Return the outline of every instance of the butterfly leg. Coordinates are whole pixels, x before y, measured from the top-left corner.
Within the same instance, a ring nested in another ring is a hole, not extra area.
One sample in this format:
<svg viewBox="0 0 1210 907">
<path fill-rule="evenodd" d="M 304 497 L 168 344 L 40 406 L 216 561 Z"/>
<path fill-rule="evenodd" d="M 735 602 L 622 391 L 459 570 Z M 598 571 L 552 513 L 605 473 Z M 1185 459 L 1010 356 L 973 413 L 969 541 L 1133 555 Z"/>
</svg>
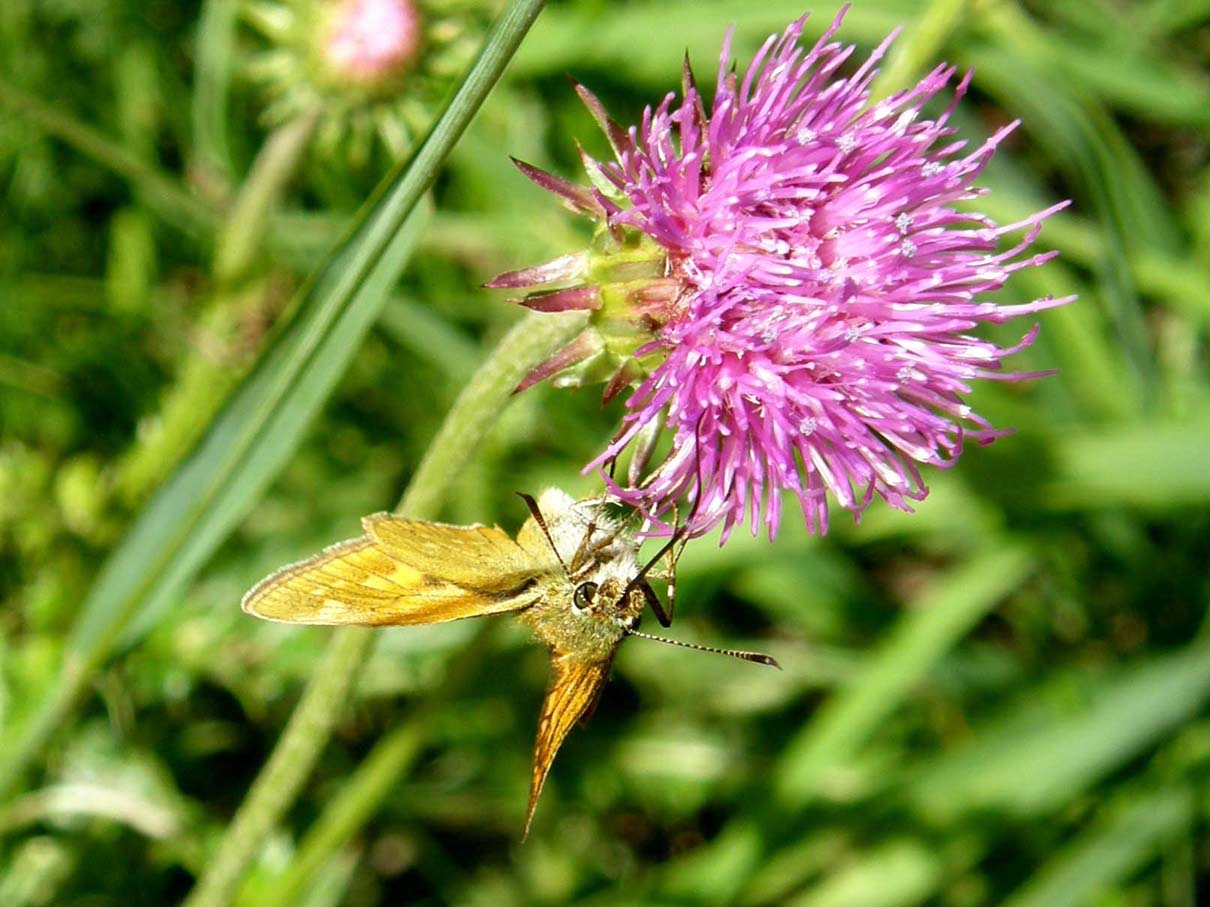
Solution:
<svg viewBox="0 0 1210 907">
<path fill-rule="evenodd" d="M 678 546 L 670 547 L 666 553 L 666 566 L 653 575 L 667 583 L 667 623 L 662 622 L 664 626 L 669 626 L 674 615 L 676 598 L 676 566 L 687 542 L 687 537 L 681 536 Z"/>
<path fill-rule="evenodd" d="M 678 512 L 674 504 L 673 534 L 657 559 L 662 556 L 666 562 L 664 567 L 650 571 L 650 576 L 667 583 L 668 606 L 666 611 L 653 592 L 648 596 L 649 603 L 661 626 L 666 627 L 670 626 L 675 610 L 676 582 L 676 566 L 688 540 L 687 527 L 680 525 Z"/>
</svg>

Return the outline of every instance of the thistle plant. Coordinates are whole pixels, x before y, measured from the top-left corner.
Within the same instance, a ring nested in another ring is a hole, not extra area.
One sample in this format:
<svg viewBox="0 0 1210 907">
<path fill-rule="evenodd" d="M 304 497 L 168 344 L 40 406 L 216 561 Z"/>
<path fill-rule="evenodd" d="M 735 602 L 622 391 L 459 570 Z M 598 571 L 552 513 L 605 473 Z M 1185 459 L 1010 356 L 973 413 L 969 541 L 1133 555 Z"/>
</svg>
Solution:
<svg viewBox="0 0 1210 907">
<path fill-rule="evenodd" d="M 894 33 L 849 75 L 841 75 L 855 48 L 834 41 L 844 10 L 811 49 L 798 46 L 805 17 L 768 39 L 742 75 L 731 69 L 729 38 L 723 45 L 712 102 L 708 105 L 686 61 L 682 91 L 645 110 L 641 124 L 623 131 L 585 87 L 577 90 L 605 133 L 616 159 L 604 162 L 582 155 L 591 186 L 580 186 L 520 162 L 522 173 L 598 224 L 589 250 L 496 278 L 489 287 L 538 288 L 518 301 L 536 311 L 588 310 L 590 327 L 526 378 L 522 388 L 552 375 L 565 386 L 605 379 L 607 401 L 629 388 L 621 430 L 592 463 L 615 493 L 665 532 L 669 512 L 686 513 L 690 537 L 723 525 L 723 541 L 738 523 L 777 534 L 783 491 L 797 498 L 810 532 L 827 532 L 830 499 L 858 516 L 876 496 L 904 511 L 928 494 L 921 466 L 950 467 L 967 439 L 986 444 L 1002 434 L 965 402 L 975 379 L 1020 380 L 1031 375 L 1001 371 L 1002 360 L 1032 342 L 1036 326 L 1009 348 L 969 333 L 974 327 L 1038 313 L 1072 299 L 1048 297 L 1007 305 L 988 300 L 1016 270 L 1039 265 L 1056 253 L 1026 254 L 1045 220 L 1066 202 L 1005 226 L 957 206 L 981 195 L 974 182 L 996 149 L 1018 125 L 1010 122 L 973 149 L 948 123 L 971 74 L 959 80 L 945 109 L 931 119 L 923 109 L 955 79 L 955 67 L 938 65 L 913 87 L 872 104 L 870 86 Z M 631 469 L 629 481 L 614 481 L 614 465 L 629 448 L 642 459 L 653 431 L 666 421 L 672 448 L 652 469 Z"/>
</svg>

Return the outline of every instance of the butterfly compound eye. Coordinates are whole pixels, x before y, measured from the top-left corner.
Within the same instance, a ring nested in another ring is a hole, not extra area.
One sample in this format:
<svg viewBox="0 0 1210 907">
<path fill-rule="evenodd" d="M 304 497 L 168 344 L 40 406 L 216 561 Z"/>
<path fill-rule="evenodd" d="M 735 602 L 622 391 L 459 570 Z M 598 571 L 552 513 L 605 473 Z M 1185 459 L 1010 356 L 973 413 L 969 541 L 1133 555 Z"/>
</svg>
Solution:
<svg viewBox="0 0 1210 907">
<path fill-rule="evenodd" d="M 573 594 L 573 604 L 579 611 L 587 610 L 591 605 L 599 588 L 595 582 L 585 582 L 577 586 Z"/>
</svg>

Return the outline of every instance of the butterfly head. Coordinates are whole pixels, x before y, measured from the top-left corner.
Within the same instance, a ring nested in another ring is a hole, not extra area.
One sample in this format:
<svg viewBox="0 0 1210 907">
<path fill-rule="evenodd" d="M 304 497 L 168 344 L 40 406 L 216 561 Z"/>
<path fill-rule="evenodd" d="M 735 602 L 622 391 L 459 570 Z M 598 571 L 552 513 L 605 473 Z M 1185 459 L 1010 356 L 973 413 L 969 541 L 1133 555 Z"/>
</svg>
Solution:
<svg viewBox="0 0 1210 907">
<path fill-rule="evenodd" d="M 638 628 L 645 600 L 640 589 L 628 589 L 628 583 L 610 576 L 601 585 L 590 579 L 578 584 L 572 594 L 571 609 L 574 616 L 604 622 L 611 622 L 617 625 L 623 633 Z"/>
<path fill-rule="evenodd" d="M 653 593 L 646 581 L 633 582 L 640 569 L 637 561 L 638 541 L 622 522 L 609 515 L 600 500 L 576 501 L 561 492 L 551 490 L 530 508 L 535 514 L 520 538 L 533 539 L 539 530 L 556 562 L 543 581 L 541 601 L 520 616 L 552 650 L 592 660 L 608 659 L 627 633 L 637 628 L 642 613 Z"/>
</svg>

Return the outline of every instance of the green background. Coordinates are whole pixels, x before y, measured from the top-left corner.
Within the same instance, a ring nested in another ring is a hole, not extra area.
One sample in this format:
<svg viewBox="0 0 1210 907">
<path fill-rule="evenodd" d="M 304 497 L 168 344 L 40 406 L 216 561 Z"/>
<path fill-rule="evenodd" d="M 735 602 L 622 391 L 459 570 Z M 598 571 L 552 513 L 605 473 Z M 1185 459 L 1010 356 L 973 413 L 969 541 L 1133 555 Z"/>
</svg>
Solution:
<svg viewBox="0 0 1210 907">
<path fill-rule="evenodd" d="M 237 905 L 508 904 L 1113 907 L 1204 904 L 1210 890 L 1210 629 L 1210 408 L 1206 332 L 1210 319 L 1210 7 L 1205 3 L 908 3 L 862 0 L 839 34 L 867 51 L 899 23 L 908 28 L 887 65 L 887 91 L 943 59 L 976 72 L 957 124 L 972 143 L 1017 116 L 1024 122 L 986 170 L 981 208 L 1006 223 L 1067 197 L 1074 205 L 1048 222 L 1038 245 L 1062 256 L 1011 280 L 1004 301 L 1078 292 L 1079 302 L 1041 315 L 1041 338 L 1011 365 L 1061 372 L 1041 382 L 980 388 L 971 403 L 1012 435 L 927 478 L 933 493 L 909 516 L 875 503 L 858 525 L 839 512 L 826 539 L 808 537 L 789 507 L 776 545 L 738 533 L 723 549 L 707 538 L 689 546 L 679 566 L 677 638 L 772 652 L 784 672 L 636 640 L 625 644 L 592 724 L 573 732 L 553 768 L 528 842 L 519 843 L 533 734 L 547 671 L 545 654 L 505 620 L 383 631 L 300 798 L 255 850 Z M 229 0 L 192 4 L 127 0 L 4 0 L 0 13 L 0 755 L 21 769 L 0 779 L 0 905 L 175 904 L 204 870 L 321 658 L 332 631 L 260 624 L 238 611 L 239 596 L 267 571 L 356 533 L 358 516 L 394 506 L 457 393 L 519 312 L 480 284 L 497 273 L 578 249 L 589 231 L 512 168 L 508 153 L 577 178 L 576 140 L 603 157 L 607 147 L 564 76 L 588 83 L 624 124 L 677 85 L 686 47 L 708 86 L 725 26 L 736 22 L 739 61 L 803 10 L 796 2 L 556 3 L 541 16 L 503 81 L 443 166 L 425 211 L 351 291 L 337 285 L 358 266 L 360 231 L 330 270 L 291 303 L 393 162 L 381 145 L 361 157 L 317 144 L 301 152 L 294 178 L 263 197 L 239 192 L 269 132 L 248 63 L 265 47 Z M 441 518 L 518 526 L 525 512 L 514 491 L 596 489 L 579 471 L 615 429 L 621 405 L 542 386 L 515 399 L 449 487 Z M 339 811 L 350 780 L 368 753 L 397 767 L 355 821 Z M 835 10 L 817 6 L 807 32 L 816 36 Z M 1007 344 L 1029 325 L 998 331 Z"/>
</svg>

